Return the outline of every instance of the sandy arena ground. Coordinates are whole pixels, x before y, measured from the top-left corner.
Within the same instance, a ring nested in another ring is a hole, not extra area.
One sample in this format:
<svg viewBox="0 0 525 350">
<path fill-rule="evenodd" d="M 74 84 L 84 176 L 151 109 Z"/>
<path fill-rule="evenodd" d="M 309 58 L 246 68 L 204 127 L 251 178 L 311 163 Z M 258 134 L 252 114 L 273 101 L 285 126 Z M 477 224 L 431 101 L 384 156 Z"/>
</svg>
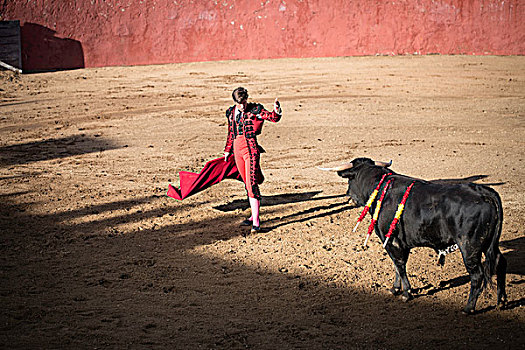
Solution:
<svg viewBox="0 0 525 350">
<path fill-rule="evenodd" d="M 525 345 L 525 206 L 525 57 L 408 56 L 211 62 L 154 66 L 101 68 L 16 76 L 6 71 L 0 74 L 0 251 L 1 348 L 62 348 L 171 349 L 175 348 L 340 349 L 476 348 L 523 349 Z M 459 252 L 449 255 L 444 267 L 436 266 L 437 254 L 427 247 L 413 250 L 408 267 L 410 280 L 417 293 L 408 304 L 387 293 L 394 276 L 392 264 L 374 235 L 367 250 L 362 248 L 369 217 L 355 233 L 350 233 L 361 210 L 347 203 L 345 181 L 335 174 L 318 171 L 315 166 L 333 166 L 360 156 L 393 161 L 393 171 L 427 179 L 455 179 L 484 174 L 479 183 L 491 184 L 502 196 L 505 215 L 500 247 L 508 260 L 508 310 L 496 310 L 495 289 L 485 290 L 478 302 L 479 315 L 467 316 L 461 313 L 471 286 Z M 179 170 L 199 170 L 206 161 L 222 155 L 226 134 L 225 110 L 231 103 L 231 90 L 245 85 L 252 99 L 271 108 L 274 97 L 279 97 L 285 113 L 278 124 L 266 123 L 260 141 L 268 153 L 263 154 L 262 216 L 264 232 L 244 237 L 239 222 L 249 215 L 242 183 L 228 180 L 181 202 L 165 197 L 168 183 L 177 184 Z"/>
</svg>

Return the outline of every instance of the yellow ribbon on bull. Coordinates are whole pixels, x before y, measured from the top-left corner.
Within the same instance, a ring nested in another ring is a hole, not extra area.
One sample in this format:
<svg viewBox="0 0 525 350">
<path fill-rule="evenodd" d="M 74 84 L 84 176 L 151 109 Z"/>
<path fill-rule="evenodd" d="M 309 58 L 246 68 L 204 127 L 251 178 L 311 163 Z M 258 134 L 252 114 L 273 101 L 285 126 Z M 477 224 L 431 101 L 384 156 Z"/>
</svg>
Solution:
<svg viewBox="0 0 525 350">
<path fill-rule="evenodd" d="M 371 206 L 375 199 L 378 193 L 378 189 L 374 190 L 365 206 L 366 207 L 371 207 Z"/>
<path fill-rule="evenodd" d="M 404 206 L 406 206 L 402 203 L 400 203 L 397 210 L 394 218 L 399 220 L 401 216 L 404 209 Z"/>
<path fill-rule="evenodd" d="M 376 206 L 376 209 L 373 216 L 373 220 L 376 221 L 377 221 L 380 210 L 382 203 L 381 199 L 380 201 L 379 199 Z"/>
</svg>

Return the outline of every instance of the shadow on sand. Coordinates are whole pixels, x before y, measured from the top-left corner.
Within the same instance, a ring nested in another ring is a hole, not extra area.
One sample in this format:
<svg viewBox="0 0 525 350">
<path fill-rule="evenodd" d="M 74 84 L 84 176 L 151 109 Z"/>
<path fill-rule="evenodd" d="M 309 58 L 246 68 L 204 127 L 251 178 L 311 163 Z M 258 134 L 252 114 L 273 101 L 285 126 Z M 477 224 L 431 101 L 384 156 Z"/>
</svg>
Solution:
<svg viewBox="0 0 525 350">
<path fill-rule="evenodd" d="M 505 249 L 509 249 L 510 251 L 504 253 L 504 255 L 507 259 L 508 263 L 507 272 L 524 276 L 525 274 L 525 235 L 522 233 L 522 237 L 511 240 L 503 241 L 500 242 L 500 247 Z"/>
<path fill-rule="evenodd" d="M 273 206 L 286 204 L 290 204 L 308 201 L 315 201 L 336 198 L 341 198 L 346 196 L 344 195 L 339 195 L 319 197 L 314 197 L 319 194 L 323 191 L 308 191 L 310 192 L 296 193 L 292 193 L 278 194 L 267 196 L 262 196 L 261 201 L 261 205 L 265 207 L 269 206 Z M 245 210 L 249 208 L 249 205 L 247 200 L 236 199 L 229 203 L 221 205 L 215 206 L 213 208 L 220 211 L 227 212 L 238 210 Z"/>
<path fill-rule="evenodd" d="M 55 138 L 39 141 L 17 144 L 0 147 L 0 166 L 9 166 L 63 158 L 90 153 L 99 152 L 120 148 L 111 141 L 95 136 L 75 135 L 69 137 L 59 138 Z"/>
<path fill-rule="evenodd" d="M 195 219 L 185 225 L 177 221 L 177 215 L 190 215 L 195 202 L 179 203 L 156 195 L 89 206 L 82 209 L 35 215 L 27 204 L 17 204 L 17 197 L 24 193 L 15 193 L 0 200 L 1 250 L 0 268 L 3 272 L 0 278 L 2 305 L 2 347 L 29 348 L 44 345 L 50 348 L 102 347 L 171 348 L 367 348 L 424 348 L 431 341 L 434 347 L 454 349 L 475 347 L 489 348 L 522 345 L 524 340 L 521 321 L 501 314 L 488 312 L 472 317 L 463 316 L 460 312 L 423 298 L 407 303 L 377 292 L 332 284 L 314 275 L 299 275 L 269 268 L 252 266 L 216 256 L 200 254 L 195 248 L 239 237 L 243 232 L 234 220 L 234 213 L 224 213 L 213 219 Z M 328 215 L 347 209 L 347 203 L 336 203 L 320 206 L 310 206 L 311 193 L 281 195 L 274 198 L 276 203 L 283 204 L 302 199 L 307 210 L 272 220 L 290 223 Z M 148 222 L 153 218 L 174 213 L 173 223 L 125 234 L 109 232 L 106 228 L 125 222 Z M 73 219 L 92 214 L 104 215 L 114 210 L 134 209 L 120 216 L 89 221 L 83 224 L 72 224 Z M 466 284 L 462 276 L 446 282 L 431 294 Z M 510 307 L 519 307 L 524 303 L 522 299 L 510 302 Z M 523 244 L 521 240 L 507 244 Z M 253 236 L 243 242 L 248 245 Z"/>
</svg>

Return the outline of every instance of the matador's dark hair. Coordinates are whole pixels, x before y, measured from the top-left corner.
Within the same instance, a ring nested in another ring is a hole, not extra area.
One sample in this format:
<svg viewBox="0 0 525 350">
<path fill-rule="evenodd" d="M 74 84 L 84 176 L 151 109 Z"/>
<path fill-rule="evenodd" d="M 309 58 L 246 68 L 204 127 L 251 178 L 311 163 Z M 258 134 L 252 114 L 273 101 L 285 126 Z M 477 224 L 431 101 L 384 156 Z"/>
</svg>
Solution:
<svg viewBox="0 0 525 350">
<path fill-rule="evenodd" d="M 245 88 L 241 87 L 239 87 L 235 89 L 232 94 L 232 97 L 235 102 L 240 104 L 244 102 L 248 99 L 248 92 Z"/>
</svg>

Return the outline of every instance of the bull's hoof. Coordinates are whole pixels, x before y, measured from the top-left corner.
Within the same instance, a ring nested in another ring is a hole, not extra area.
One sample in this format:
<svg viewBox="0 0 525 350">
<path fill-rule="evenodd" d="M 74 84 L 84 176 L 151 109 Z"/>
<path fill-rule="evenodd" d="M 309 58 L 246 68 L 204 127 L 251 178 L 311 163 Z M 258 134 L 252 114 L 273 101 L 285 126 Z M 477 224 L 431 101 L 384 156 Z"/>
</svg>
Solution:
<svg viewBox="0 0 525 350">
<path fill-rule="evenodd" d="M 504 293 L 497 293 L 499 294 L 497 298 L 497 307 L 495 307 L 499 310 L 505 310 L 507 306 L 507 297 L 506 293 L 502 292 Z"/>
<path fill-rule="evenodd" d="M 401 295 L 399 294 L 401 294 L 401 289 L 399 288 L 395 288 L 393 287 L 388 290 L 393 296 Z"/>
<path fill-rule="evenodd" d="M 463 314 L 468 315 L 474 315 L 475 313 L 475 309 L 467 306 L 468 307 L 465 307 L 462 311 Z"/>
<path fill-rule="evenodd" d="M 497 303 L 496 309 L 499 310 L 505 310 L 507 306 L 507 304 L 506 300 L 502 300 Z"/>
<path fill-rule="evenodd" d="M 411 300 L 413 297 L 410 293 L 406 292 L 404 292 L 401 297 L 401 299 L 403 302 L 407 302 Z"/>
</svg>

